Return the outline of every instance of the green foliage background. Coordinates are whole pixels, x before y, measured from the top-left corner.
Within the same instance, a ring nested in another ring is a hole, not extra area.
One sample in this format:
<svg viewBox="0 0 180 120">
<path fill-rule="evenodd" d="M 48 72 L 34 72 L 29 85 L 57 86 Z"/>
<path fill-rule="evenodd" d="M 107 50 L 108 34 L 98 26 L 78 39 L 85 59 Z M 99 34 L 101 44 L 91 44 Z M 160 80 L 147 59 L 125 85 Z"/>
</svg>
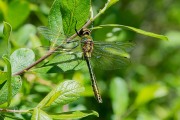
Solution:
<svg viewBox="0 0 180 120">
<path fill-rule="evenodd" d="M 39 74 L 30 72 L 25 74 L 23 77 L 22 87 L 20 91 L 13 99 L 11 106 L 14 109 L 28 109 L 32 108 L 38 104 L 56 84 L 65 80 L 76 80 L 85 86 L 85 91 L 78 100 L 65 106 L 56 105 L 56 106 L 47 110 L 53 112 L 79 110 L 96 110 L 99 114 L 99 118 L 92 116 L 84 118 L 86 120 L 108 120 L 112 119 L 116 120 L 123 119 L 132 120 L 136 119 L 151 120 L 160 120 L 164 119 L 171 120 L 176 120 L 180 119 L 180 92 L 179 88 L 180 84 L 180 32 L 180 19 L 179 15 L 180 9 L 180 5 L 178 0 L 160 0 L 156 1 L 148 0 L 120 0 L 118 3 L 108 9 L 103 15 L 96 19 L 92 26 L 97 26 L 103 24 L 122 24 L 165 35 L 169 38 L 169 41 L 164 41 L 141 35 L 125 30 L 103 28 L 92 32 L 93 39 L 97 41 L 128 41 L 135 42 L 136 45 L 131 54 L 131 65 L 125 69 L 106 71 L 95 69 L 95 72 L 99 87 L 103 98 L 103 104 L 98 104 L 94 98 L 91 88 L 89 74 L 87 68 L 71 72 L 55 74 Z M 12 49 L 15 50 L 22 47 L 35 49 L 34 48 L 43 45 L 47 46 L 49 43 L 38 34 L 36 27 L 39 26 L 48 26 L 48 14 L 53 1 L 43 0 L 10 0 L 6 1 L 2 0 L 0 2 L 0 55 L 6 52 L 6 44 L 3 40 L 3 36 L 2 32 L 3 26 L 3 21 L 7 21 L 12 25 L 13 31 L 11 38 Z M 93 0 L 92 3 L 93 10 L 95 15 L 103 7 L 106 2 L 105 0 Z M 0 61 L 0 68 L 2 71 L 5 64 L 1 58 Z M 30 115 L 22 115 L 26 119 L 30 119 Z M 36 59 L 44 54 L 40 52 Z M 8 14 L 6 9 L 10 9 Z M 1 104 L 0 108 L 4 106 Z"/>
</svg>

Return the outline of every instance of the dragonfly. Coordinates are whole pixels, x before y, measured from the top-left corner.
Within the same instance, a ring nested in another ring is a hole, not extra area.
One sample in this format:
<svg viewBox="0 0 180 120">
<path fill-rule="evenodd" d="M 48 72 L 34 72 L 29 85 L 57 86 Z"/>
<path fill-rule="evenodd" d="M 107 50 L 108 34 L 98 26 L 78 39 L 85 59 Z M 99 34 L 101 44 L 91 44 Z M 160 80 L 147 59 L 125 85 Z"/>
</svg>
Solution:
<svg viewBox="0 0 180 120">
<path fill-rule="evenodd" d="M 103 101 L 100 93 L 99 90 L 94 72 L 94 68 L 104 69 L 107 70 L 120 69 L 126 67 L 130 62 L 130 57 L 129 53 L 132 49 L 134 45 L 133 43 L 127 42 L 107 42 L 93 41 L 91 34 L 91 30 L 86 28 L 83 28 L 79 31 L 75 30 L 77 34 L 80 38 L 80 40 L 72 40 L 68 42 L 63 42 L 61 45 L 60 50 L 56 50 L 59 51 L 65 51 L 65 53 L 80 53 L 80 57 L 81 61 L 85 61 L 89 71 L 91 80 L 91 83 L 94 94 L 95 97 L 98 102 L 98 103 L 102 103 Z M 45 27 L 40 27 L 39 31 L 45 38 L 51 40 L 55 40 L 55 41 L 64 39 L 66 38 L 62 35 L 61 39 L 59 36 L 60 36 L 57 32 L 53 32 L 49 29 Z M 69 48 L 63 46 L 65 46 L 71 43 L 75 43 L 74 46 Z M 77 47 L 80 46 L 80 51 L 71 52 Z"/>
</svg>

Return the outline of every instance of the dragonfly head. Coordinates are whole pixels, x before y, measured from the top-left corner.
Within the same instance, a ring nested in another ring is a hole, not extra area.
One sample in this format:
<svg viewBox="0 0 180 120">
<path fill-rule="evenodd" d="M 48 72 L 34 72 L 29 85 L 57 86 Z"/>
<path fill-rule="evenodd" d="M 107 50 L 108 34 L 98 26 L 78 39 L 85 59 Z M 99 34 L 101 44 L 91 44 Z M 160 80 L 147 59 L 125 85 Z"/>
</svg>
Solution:
<svg viewBox="0 0 180 120">
<path fill-rule="evenodd" d="M 83 36 L 88 35 L 88 37 L 91 33 L 91 31 L 90 30 L 86 28 L 82 28 L 79 32 L 80 37 Z"/>
</svg>

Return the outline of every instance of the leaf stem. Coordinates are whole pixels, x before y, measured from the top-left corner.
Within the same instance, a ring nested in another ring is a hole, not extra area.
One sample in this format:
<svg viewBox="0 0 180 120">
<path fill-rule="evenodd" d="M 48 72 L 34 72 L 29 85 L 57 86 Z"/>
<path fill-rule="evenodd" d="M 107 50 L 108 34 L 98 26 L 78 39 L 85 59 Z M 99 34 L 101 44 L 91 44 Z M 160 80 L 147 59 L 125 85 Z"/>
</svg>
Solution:
<svg viewBox="0 0 180 120">
<path fill-rule="evenodd" d="M 7 65 L 7 72 L 8 70 L 7 74 L 7 78 L 8 90 L 8 105 L 6 106 L 10 106 L 11 101 L 12 97 L 12 92 L 11 79 L 12 71 L 11 70 L 11 66 L 10 62 L 8 58 L 8 55 L 4 55 L 3 58 Z"/>
<path fill-rule="evenodd" d="M 20 75 L 27 71 L 41 62 L 45 59 L 49 57 L 49 56 L 53 54 L 53 52 L 57 50 L 57 49 L 61 47 L 61 45 L 57 47 L 48 51 L 47 54 L 43 56 L 36 61 L 34 63 L 20 71 L 14 74 L 13 75 L 13 76 L 18 75 Z M 101 9 L 97 15 L 92 18 L 88 19 L 90 20 L 80 29 L 84 28 L 87 28 L 94 20 L 104 13 L 104 12 L 109 6 L 110 1 L 108 0 L 108 1 L 105 5 L 103 9 Z M 76 33 L 71 36 L 72 37 L 67 38 L 67 40 L 65 41 L 69 42 L 70 41 L 77 36 L 77 33 Z"/>
<path fill-rule="evenodd" d="M 26 113 L 31 111 L 27 110 L 16 110 L 4 109 L 0 108 L 0 112 L 3 112 L 8 113 L 6 112 L 13 113 Z"/>
</svg>

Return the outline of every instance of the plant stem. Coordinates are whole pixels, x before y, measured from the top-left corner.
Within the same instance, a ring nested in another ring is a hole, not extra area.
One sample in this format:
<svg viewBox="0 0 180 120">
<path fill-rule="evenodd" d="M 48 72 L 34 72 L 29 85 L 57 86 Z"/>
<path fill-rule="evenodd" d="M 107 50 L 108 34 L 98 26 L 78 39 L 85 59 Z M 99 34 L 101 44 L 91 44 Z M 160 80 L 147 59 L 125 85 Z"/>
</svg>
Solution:
<svg viewBox="0 0 180 120">
<path fill-rule="evenodd" d="M 8 113 L 6 112 L 13 113 L 26 113 L 30 111 L 28 110 L 15 110 L 5 109 L 1 109 L 0 107 L 0 113 L 3 112 Z"/>
<path fill-rule="evenodd" d="M 41 62 L 45 59 L 47 58 L 55 52 L 53 51 L 55 51 L 62 46 L 59 46 L 55 48 L 48 51 L 47 54 L 43 56 L 36 61 L 34 63 L 20 71 L 14 74 L 13 75 L 13 76 L 18 75 L 20 75 L 27 71 Z M 81 29 L 83 28 L 87 28 L 92 22 L 102 14 L 104 13 L 104 12 L 108 7 L 109 2 L 107 2 L 104 7 L 104 8 L 100 10 L 98 14 L 89 20 Z M 72 37 L 67 38 L 67 42 L 71 41 L 71 40 L 77 36 L 77 33 L 76 33 L 71 36 Z"/>
</svg>

